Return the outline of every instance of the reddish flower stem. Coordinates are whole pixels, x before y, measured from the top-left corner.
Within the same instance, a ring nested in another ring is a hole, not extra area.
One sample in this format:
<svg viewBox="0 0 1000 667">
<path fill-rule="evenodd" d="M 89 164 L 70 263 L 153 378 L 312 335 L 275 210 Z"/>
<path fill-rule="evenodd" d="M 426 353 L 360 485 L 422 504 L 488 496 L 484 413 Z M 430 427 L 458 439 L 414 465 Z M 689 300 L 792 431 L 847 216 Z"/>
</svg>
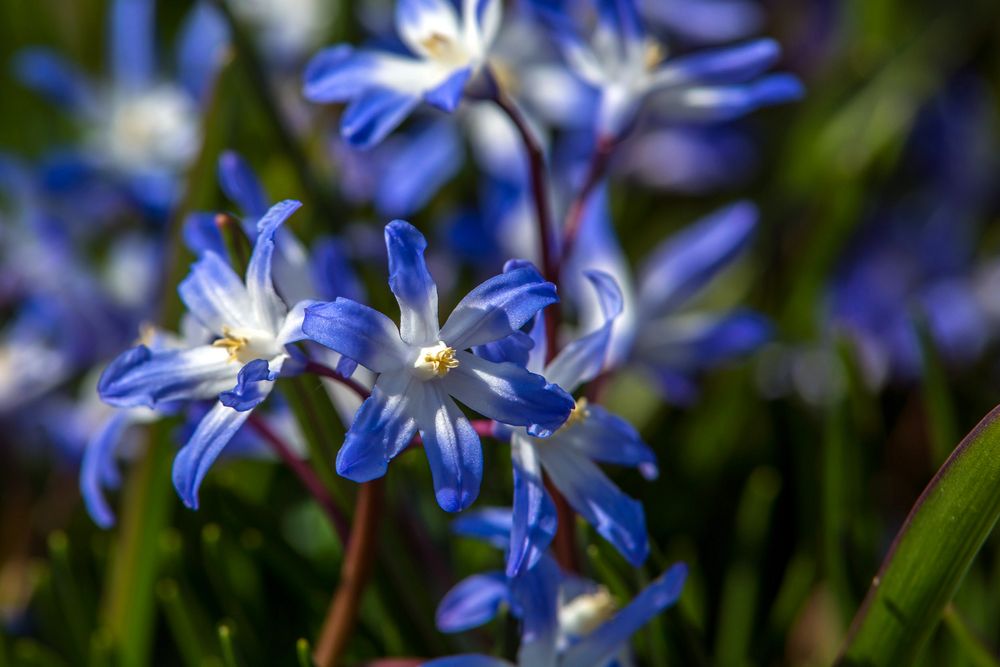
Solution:
<svg viewBox="0 0 1000 667">
<path fill-rule="evenodd" d="M 358 396 L 365 400 L 371 396 L 370 391 L 360 383 L 352 378 L 347 377 L 333 369 L 314 361 L 308 361 L 305 366 L 305 372 L 332 379 L 340 383 L 354 391 Z"/>
<path fill-rule="evenodd" d="M 293 452 L 287 443 L 260 416 L 251 414 L 247 423 L 263 438 L 279 457 L 296 475 L 305 489 L 315 500 L 330 520 L 342 543 L 346 546 L 350 529 L 346 519 L 336 506 L 332 498 L 315 472 L 297 456 Z"/>
<path fill-rule="evenodd" d="M 384 477 L 362 484 L 359 488 L 353 521 L 340 574 L 340 580 L 332 600 L 315 646 L 313 657 L 318 667 L 337 667 L 352 636 L 362 595 L 370 577 L 375 555 L 379 522 L 384 502 Z"/>
<path fill-rule="evenodd" d="M 599 137 L 586 177 L 581 188 L 574 199 L 569 209 L 563 231 L 561 249 L 561 259 L 563 263 L 570 257 L 578 236 L 587 205 L 593 193 L 604 179 L 617 142 L 612 137 Z"/>
</svg>

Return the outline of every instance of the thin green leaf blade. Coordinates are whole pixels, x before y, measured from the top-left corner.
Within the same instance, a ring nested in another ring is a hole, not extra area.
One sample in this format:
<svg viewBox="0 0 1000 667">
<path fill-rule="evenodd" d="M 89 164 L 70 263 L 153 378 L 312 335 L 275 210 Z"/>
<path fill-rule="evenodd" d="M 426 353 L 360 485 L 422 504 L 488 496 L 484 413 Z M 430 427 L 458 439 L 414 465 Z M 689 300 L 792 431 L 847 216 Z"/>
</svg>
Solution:
<svg viewBox="0 0 1000 667">
<path fill-rule="evenodd" d="M 924 490 L 894 541 L 853 622 L 838 665 L 854 667 L 874 667 L 908 665 L 914 661 L 932 633 L 975 556 L 1000 517 L 1000 409 L 999 405 L 963 440 Z"/>
</svg>

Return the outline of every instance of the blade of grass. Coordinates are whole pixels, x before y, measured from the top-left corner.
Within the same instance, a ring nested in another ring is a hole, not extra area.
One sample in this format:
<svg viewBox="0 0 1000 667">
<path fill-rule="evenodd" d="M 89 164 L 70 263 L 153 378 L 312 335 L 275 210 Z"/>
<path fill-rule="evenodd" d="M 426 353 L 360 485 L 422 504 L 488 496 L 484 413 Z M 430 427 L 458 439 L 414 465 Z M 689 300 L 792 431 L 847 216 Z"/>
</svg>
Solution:
<svg viewBox="0 0 1000 667">
<path fill-rule="evenodd" d="M 1000 410 L 999 406 L 988 414 L 959 445 L 922 493 L 896 537 L 853 622 L 837 664 L 843 666 L 898 666 L 912 664 L 933 632 L 947 604 L 954 595 L 972 561 L 1000 517 Z"/>
<path fill-rule="evenodd" d="M 961 650 L 963 656 L 976 667 L 1000 667 L 1000 663 L 964 619 L 953 604 L 947 604 L 943 616 L 944 625 Z"/>
</svg>

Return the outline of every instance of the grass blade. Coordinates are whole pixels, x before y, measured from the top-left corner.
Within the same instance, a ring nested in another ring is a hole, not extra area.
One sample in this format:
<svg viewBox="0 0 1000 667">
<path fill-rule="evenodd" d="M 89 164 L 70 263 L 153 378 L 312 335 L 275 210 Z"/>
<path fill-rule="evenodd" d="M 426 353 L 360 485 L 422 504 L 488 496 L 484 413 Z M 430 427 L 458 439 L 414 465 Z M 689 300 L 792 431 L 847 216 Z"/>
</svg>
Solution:
<svg viewBox="0 0 1000 667">
<path fill-rule="evenodd" d="M 838 665 L 872 667 L 909 665 L 913 663 L 935 628 L 971 563 L 1000 516 L 1000 410 L 999 406 L 993 410 L 958 446 L 920 496 L 895 539 L 853 622 Z"/>
</svg>

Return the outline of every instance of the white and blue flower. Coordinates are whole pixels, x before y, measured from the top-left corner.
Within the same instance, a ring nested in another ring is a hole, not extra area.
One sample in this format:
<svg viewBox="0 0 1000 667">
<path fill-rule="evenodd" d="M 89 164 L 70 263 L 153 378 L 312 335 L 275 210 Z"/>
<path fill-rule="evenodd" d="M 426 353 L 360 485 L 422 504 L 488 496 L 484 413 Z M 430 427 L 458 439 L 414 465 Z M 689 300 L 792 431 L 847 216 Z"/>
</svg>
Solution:
<svg viewBox="0 0 1000 667">
<path fill-rule="evenodd" d="M 396 9 L 396 28 L 400 38 L 411 53 L 407 55 L 371 50 L 357 50 L 346 44 L 331 47 L 316 55 L 306 69 L 304 91 L 305 97 L 314 102 L 350 102 L 342 118 L 342 134 L 352 145 L 370 148 L 378 143 L 394 129 L 423 101 L 450 113 L 458 107 L 468 83 L 474 79 L 484 65 L 500 25 L 501 15 L 501 0 L 463 0 L 460 13 L 450 0 L 399 0 Z"/>
<path fill-rule="evenodd" d="M 401 322 L 399 328 L 384 314 L 347 298 L 308 307 L 302 329 L 309 338 L 338 352 L 378 374 L 371 396 L 358 411 L 336 460 L 337 473 L 361 483 L 383 476 L 390 461 L 406 448 L 419 429 L 432 472 L 438 504 L 447 511 L 459 511 L 469 506 L 478 495 L 482 474 L 482 453 L 478 434 L 452 398 L 490 418 L 506 424 L 525 427 L 536 437 L 547 437 L 567 420 L 575 402 L 561 388 L 513 363 L 495 363 L 474 354 L 467 349 L 500 340 L 516 332 L 541 309 L 557 301 L 554 285 L 544 281 L 533 267 L 520 265 L 477 286 L 458 304 L 443 326 L 439 325 L 437 288 L 424 262 L 425 237 L 409 223 L 397 220 L 386 226 L 385 237 L 389 260 L 389 284 L 400 306 Z"/>
<path fill-rule="evenodd" d="M 543 472 L 578 514 L 585 519 L 633 565 L 642 565 L 648 553 L 645 517 L 641 503 L 624 494 L 597 466 L 596 462 L 638 467 L 646 478 L 656 477 L 656 456 L 632 426 L 601 406 L 580 398 L 566 424 L 543 442 L 522 429 L 497 428 L 498 435 L 510 435 L 514 473 L 513 525 L 506 573 L 512 577 L 532 567 L 553 539 L 557 526 L 556 509 L 543 483 Z M 525 357 L 519 350 L 527 350 L 527 368 L 544 376 L 570 393 L 594 378 L 604 369 L 615 320 L 622 311 L 622 293 L 612 276 L 594 270 L 587 274 L 601 305 L 604 321 L 597 329 L 568 344 L 547 364 L 544 318 L 537 318 L 530 337 L 519 333 L 503 342 L 504 350 L 495 344 L 481 354 L 508 358 Z"/>
<path fill-rule="evenodd" d="M 521 621 L 521 643 L 516 664 L 526 667 L 606 667 L 629 653 L 628 639 L 655 616 L 676 603 L 680 596 L 687 574 L 687 566 L 678 562 L 646 587 L 625 607 L 618 609 L 613 598 L 606 589 L 595 584 L 563 573 L 549 554 L 543 554 L 534 567 L 515 577 L 508 577 L 500 571 L 487 572 L 466 578 L 449 591 L 442 600 L 436 614 L 437 625 L 443 632 L 459 632 L 483 625 L 494 618 L 503 604 Z M 457 520 L 454 525 L 455 533 L 482 539 L 499 548 L 506 548 L 513 522 L 511 512 L 501 508 L 491 508 Z M 512 667 L 508 661 L 482 655 L 460 655 L 426 662 L 429 667 Z"/>
<path fill-rule="evenodd" d="M 290 310 L 275 290 L 270 274 L 277 230 L 301 204 L 285 200 L 272 207 L 259 221 L 257 237 L 244 282 L 221 256 L 209 250 L 196 262 L 178 290 L 190 313 L 217 338 L 212 343 L 181 349 L 152 349 L 143 344 L 124 352 L 107 367 L 97 387 L 104 401 L 119 407 L 158 407 L 174 401 L 218 398 L 217 404 L 210 410 L 174 461 L 173 481 L 183 502 L 196 509 L 200 484 L 211 465 L 253 409 L 267 397 L 290 354 L 285 346 L 303 339 L 301 325 L 306 302 L 299 302 Z"/>
<path fill-rule="evenodd" d="M 785 74 L 763 75 L 779 59 L 780 47 L 772 40 L 765 38 L 668 59 L 664 46 L 647 33 L 633 0 L 595 0 L 596 22 L 589 40 L 582 37 L 564 12 L 547 7 L 537 0 L 536 5 L 551 27 L 552 35 L 560 44 L 568 66 L 583 83 L 599 92 L 595 121 L 597 136 L 611 140 L 619 138 L 633 122 L 641 106 L 647 101 L 676 118 L 721 120 L 737 117 L 764 106 L 797 99 L 802 96 L 802 86 L 793 76 Z"/>
</svg>

